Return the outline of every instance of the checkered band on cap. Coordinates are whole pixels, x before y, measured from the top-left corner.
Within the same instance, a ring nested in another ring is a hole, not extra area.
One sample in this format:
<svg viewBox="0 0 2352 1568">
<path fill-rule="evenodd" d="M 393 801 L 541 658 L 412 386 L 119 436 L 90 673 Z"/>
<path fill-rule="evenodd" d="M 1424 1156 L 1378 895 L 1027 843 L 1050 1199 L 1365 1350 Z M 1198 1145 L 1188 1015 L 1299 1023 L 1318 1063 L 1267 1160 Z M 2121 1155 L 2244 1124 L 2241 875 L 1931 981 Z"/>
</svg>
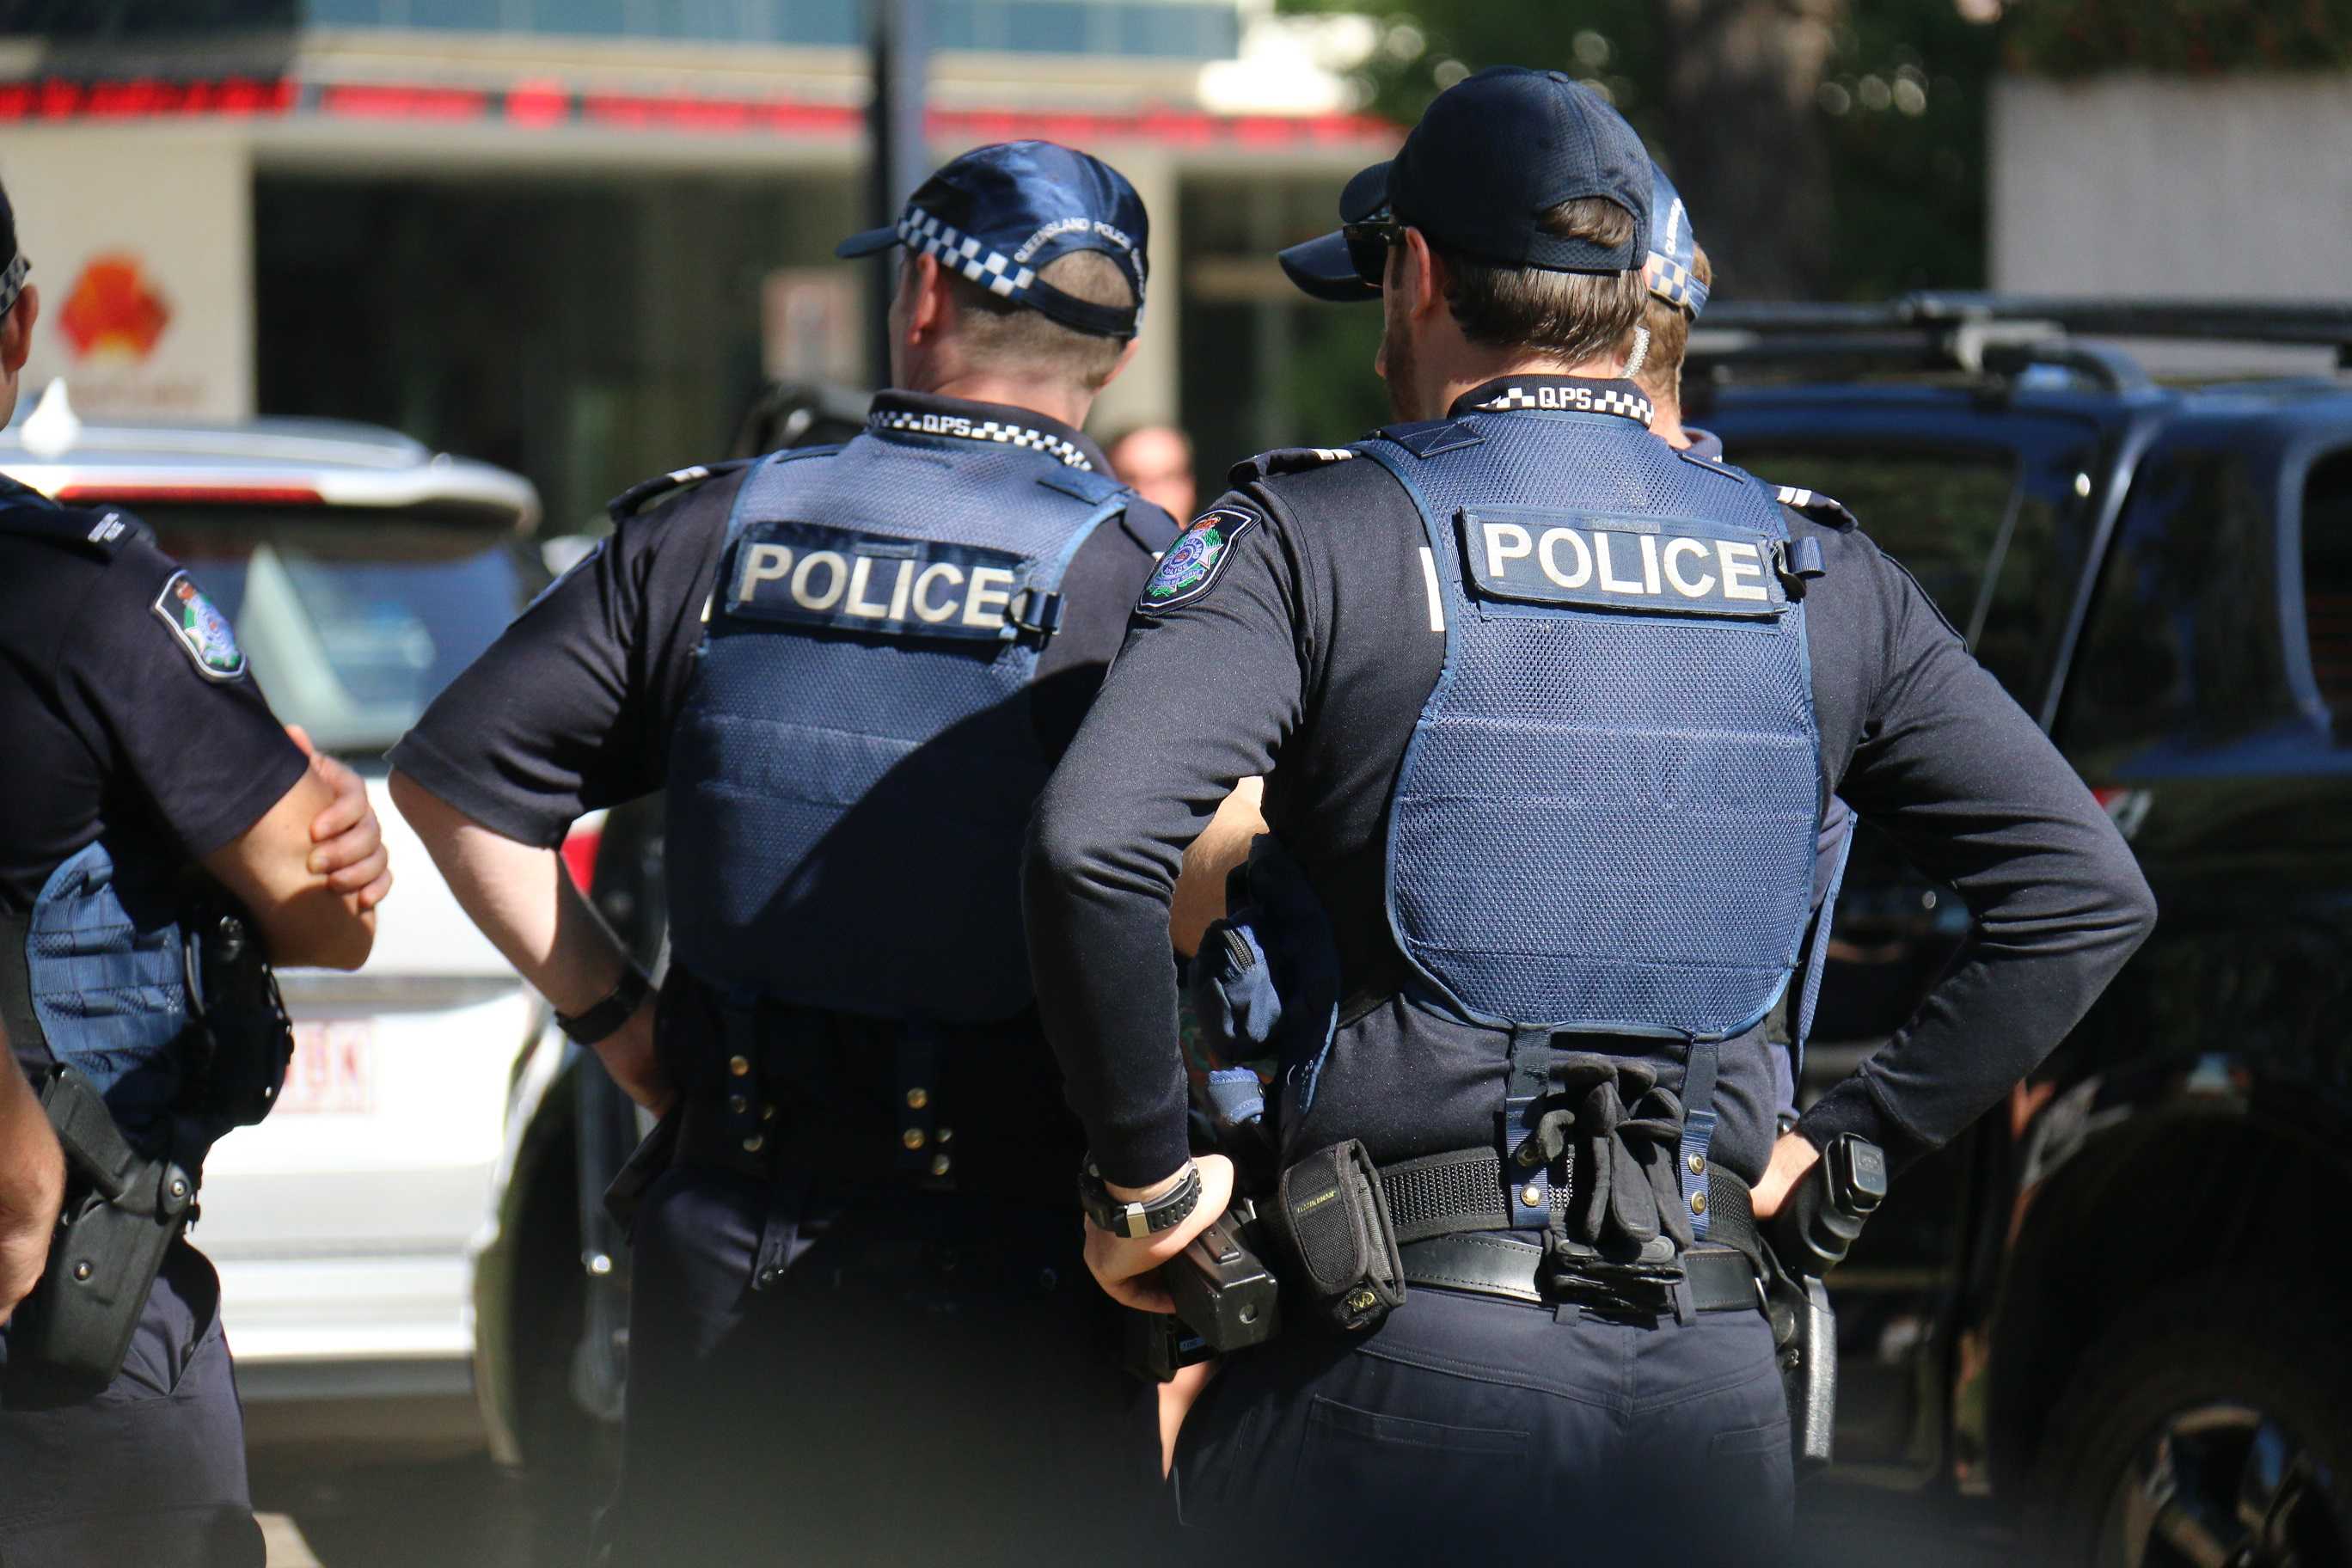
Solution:
<svg viewBox="0 0 2352 1568">
<path fill-rule="evenodd" d="M 1603 387 L 1591 394 L 1590 403 L 1568 409 L 1574 412 L 1594 412 L 1616 415 L 1646 426 L 1655 412 L 1649 399 L 1612 387 Z M 1569 407 L 1558 399 L 1547 401 L 1523 388 L 1512 385 L 1492 397 L 1470 406 L 1481 411 L 1496 412 L 1545 408 L 1559 410 Z"/>
<path fill-rule="evenodd" d="M 869 416 L 868 429 L 897 431 L 997 443 L 1044 452 L 1069 467 L 1091 473 L 1095 466 L 1083 450 L 1065 438 L 1037 429 L 991 420 L 974 422 L 898 410 L 877 410 Z"/>
<path fill-rule="evenodd" d="M 1643 268 L 1644 282 L 1650 292 L 1670 304 L 1690 310 L 1695 314 L 1703 309 L 1708 291 L 1691 273 L 1687 268 L 1656 253 L 1651 253 Z"/>
<path fill-rule="evenodd" d="M 904 245 L 937 258 L 943 266 L 957 268 L 967 279 L 1000 296 L 1011 298 L 1024 292 L 1036 279 L 1033 268 L 1017 265 L 1003 252 L 984 248 L 980 239 L 964 234 L 919 207 L 909 206 L 897 227 Z"/>
<path fill-rule="evenodd" d="M 5 316 L 15 306 L 29 270 L 29 261 L 20 251 L 4 268 L 0 268 L 0 316 Z"/>
</svg>

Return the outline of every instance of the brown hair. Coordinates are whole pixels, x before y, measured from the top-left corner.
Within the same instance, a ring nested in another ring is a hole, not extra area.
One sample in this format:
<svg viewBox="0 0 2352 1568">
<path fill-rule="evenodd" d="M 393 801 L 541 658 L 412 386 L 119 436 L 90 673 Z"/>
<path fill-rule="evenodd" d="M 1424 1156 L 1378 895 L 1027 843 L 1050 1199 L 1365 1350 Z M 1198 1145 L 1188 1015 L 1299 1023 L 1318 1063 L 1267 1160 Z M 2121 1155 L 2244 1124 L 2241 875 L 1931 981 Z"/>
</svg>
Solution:
<svg viewBox="0 0 2352 1568">
<path fill-rule="evenodd" d="M 1531 349 L 1571 364 L 1628 351 L 1633 328 L 1642 323 L 1647 292 L 1638 268 L 1620 273 L 1580 273 L 1493 263 L 1441 249 L 1447 263 L 1446 300 L 1452 313 L 1469 341 L 1489 347 Z M 1589 240 L 1603 246 L 1622 246 L 1633 238 L 1634 216 L 1612 200 L 1581 197 L 1552 208 L 1538 220 L 1543 230 L 1555 237 Z"/>
<path fill-rule="evenodd" d="M 1071 328 L 1013 299 L 1001 296 L 952 272 L 946 274 L 961 314 L 961 331 L 974 357 L 1000 373 L 1016 370 L 1076 384 L 1091 394 L 1108 384 L 1126 346 L 1123 340 Z M 1039 279 L 1084 303 L 1131 308 L 1137 299 L 1128 270 L 1108 253 L 1077 249 L 1056 258 L 1037 272 Z"/>
<path fill-rule="evenodd" d="M 1643 367 L 1635 379 L 1638 385 L 1656 402 L 1679 408 L 1681 378 L 1694 318 L 1688 310 L 1649 294 L 1646 303 L 1646 322 L 1652 338 Z M 1695 245 L 1690 271 L 1696 283 L 1711 289 L 1713 279 L 1711 263 L 1704 248 Z"/>
</svg>

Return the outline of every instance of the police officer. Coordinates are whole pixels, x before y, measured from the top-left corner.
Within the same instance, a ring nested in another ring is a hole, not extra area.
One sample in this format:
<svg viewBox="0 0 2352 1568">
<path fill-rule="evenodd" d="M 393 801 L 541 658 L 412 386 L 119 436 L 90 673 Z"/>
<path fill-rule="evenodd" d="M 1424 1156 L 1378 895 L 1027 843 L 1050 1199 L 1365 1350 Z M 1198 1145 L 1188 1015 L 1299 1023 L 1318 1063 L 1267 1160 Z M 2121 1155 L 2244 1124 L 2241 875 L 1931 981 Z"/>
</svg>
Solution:
<svg viewBox="0 0 2352 1568">
<path fill-rule="evenodd" d="M 1377 1559 L 1484 1548 L 1604 1561 L 1686 1557 L 1735 1521 L 1753 1561 L 1790 1512 L 1787 1413 L 1748 1259 L 1721 1238 L 1772 1214 L 1826 1140 L 1858 1133 L 1905 1164 L 1959 1131 L 2060 1039 L 2149 928 L 2152 903 L 2128 854 L 2085 789 L 1897 565 L 1840 518 L 1796 510 L 1738 470 L 1685 458 L 1644 428 L 1648 403 L 1622 375 L 1643 320 L 1651 163 L 1623 122 L 1561 74 L 1496 68 L 1441 94 L 1392 162 L 1358 174 L 1340 201 L 1345 229 L 1285 258 L 1319 293 L 1378 280 L 1386 326 L 1377 364 L 1401 422 L 1352 447 L 1261 456 L 1162 560 L 1105 689 L 1038 805 L 1027 868 L 1027 914 L 1038 992 L 1118 1230 L 1089 1228 L 1089 1266 L 1115 1297 L 1165 1305 L 1145 1279 L 1223 1207 L 1229 1172 L 1190 1157 L 1162 926 L 1181 849 L 1237 778 L 1265 773 L 1265 813 L 1334 918 L 1345 993 L 1334 1037 L 1282 1071 L 1277 1118 L 1292 1170 L 1363 1158 L 1381 1169 L 1411 1293 L 1374 1328 L 1319 1334 L 1286 1302 L 1284 1334 L 1230 1361 L 1185 1424 L 1175 1468 L 1186 1520 L 1283 1530 Z M 1778 1140 L 1764 1025 L 1796 969 L 1823 804 L 1834 789 L 1968 899 L 1983 931 L 1905 1031 Z M 1307 1192 L 1342 1210 L 1371 1201 L 1343 1178 Z M 1378 1318 L 1370 1289 L 1329 1304 Z"/>
<path fill-rule="evenodd" d="M 624 1478 L 604 1529 L 618 1560 L 767 1561 L 784 1541 L 819 1561 L 938 1550 L 961 1561 L 1033 1560 L 1057 1531 L 1148 1482 L 1149 1409 L 1115 1370 L 1116 1319 L 1084 1279 L 1067 1176 L 1081 1142 L 1034 1021 L 1016 895 L 1020 833 L 1053 762 L 1075 731 L 1175 522 L 1118 483 L 1080 424 L 1132 351 L 1145 300 L 1147 215 L 1129 182 L 1092 156 L 1031 141 L 971 151 L 929 178 L 896 225 L 845 241 L 843 256 L 896 255 L 893 380 L 855 439 L 652 480 L 615 502 L 616 532 L 448 689 L 394 752 L 394 795 L 471 913 L 641 1103 L 676 1110 L 636 1163 L 654 1175 L 635 1215 Z M 553 847 L 580 812 L 665 788 L 672 963 L 657 997 L 557 868 Z M 1058 1473 L 1087 1499 L 1076 1510 L 1035 1507 L 1035 1489 Z"/>
<path fill-rule="evenodd" d="M 0 1213 L 30 1211 L 40 1230 L 0 1222 L 8 1270 L 42 1276 L 23 1303 L 0 1283 L 0 1560 L 9 1564 L 259 1564 L 263 1554 L 247 1495 L 241 1422 L 211 1265 L 184 1240 L 206 1146 L 229 1125 L 258 1115 L 284 1067 L 284 1022 L 249 937 L 278 963 L 357 968 L 373 943 L 373 905 L 390 887 L 379 831 L 357 777 L 277 724 L 226 620 L 130 514 L 62 508 L 10 479 L 0 482 L 0 1020 L 24 1076 L 0 1091 Z M 39 308 L 5 192 L 0 192 L 0 421 L 13 411 Z M 27 1083 L 47 1108 L 41 1130 L 27 1132 Z M 125 1264 L 115 1242 L 138 1237 L 139 1260 Z M 49 1240 L 61 1201 L 71 1225 Z"/>
</svg>

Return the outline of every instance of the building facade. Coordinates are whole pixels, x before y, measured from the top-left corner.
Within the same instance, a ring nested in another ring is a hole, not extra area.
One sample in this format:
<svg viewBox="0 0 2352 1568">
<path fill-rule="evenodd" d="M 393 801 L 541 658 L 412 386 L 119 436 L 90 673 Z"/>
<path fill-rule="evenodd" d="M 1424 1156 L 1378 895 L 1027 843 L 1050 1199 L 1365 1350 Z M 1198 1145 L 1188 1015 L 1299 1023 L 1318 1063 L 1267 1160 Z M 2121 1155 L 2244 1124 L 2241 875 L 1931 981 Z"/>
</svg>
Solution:
<svg viewBox="0 0 2352 1568">
<path fill-rule="evenodd" d="M 64 375 L 85 417 L 226 418 L 296 413 L 365 419 L 520 469 L 541 487 L 553 530 L 589 525 L 604 498 L 644 474 L 722 452 L 759 388 L 771 378 L 864 382 L 868 264 L 834 262 L 833 241 L 868 220 L 865 24 L 859 0 L 214 0 L 208 6 L 89 0 L 0 37 L 0 161 L 47 305 L 36 342 L 33 384 Z M 940 159 L 981 142 L 1041 135 L 1097 152 L 1133 179 L 1153 210 L 1153 288 L 1142 353 L 1097 412 L 1098 429 L 1170 419 L 1194 430 L 1209 479 L 1249 447 L 1361 427 L 1377 405 L 1326 410 L 1299 390 L 1301 356 L 1369 354 L 1378 324 L 1359 311 L 1334 324 L 1294 303 L 1271 258 L 1277 246 L 1328 226 L 1339 180 L 1394 147 L 1391 127 L 1337 110 L 1255 111 L 1232 91 L 1253 8 L 1235 0 L 930 0 L 929 150 Z"/>
</svg>

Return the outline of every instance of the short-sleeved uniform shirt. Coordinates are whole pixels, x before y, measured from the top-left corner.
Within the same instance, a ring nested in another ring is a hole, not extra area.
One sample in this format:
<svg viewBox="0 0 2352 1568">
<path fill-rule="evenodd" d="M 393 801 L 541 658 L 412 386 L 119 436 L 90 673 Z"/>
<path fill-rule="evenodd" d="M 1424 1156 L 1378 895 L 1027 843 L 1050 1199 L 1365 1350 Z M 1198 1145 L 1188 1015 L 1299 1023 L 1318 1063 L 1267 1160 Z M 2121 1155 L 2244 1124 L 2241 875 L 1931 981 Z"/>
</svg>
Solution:
<svg viewBox="0 0 2352 1568">
<path fill-rule="evenodd" d="M 1381 1162 L 1491 1142 L 1506 1061 L 1493 1032 L 1447 1021 L 1400 999 L 1410 972 L 1391 928 L 1385 868 L 1390 800 L 1409 737 L 1442 668 L 1445 637 L 1421 558 L 1427 536 L 1411 498 L 1381 464 L 1302 451 L 1235 468 L 1236 486 L 1197 521 L 1150 588 L 1111 677 L 1040 803 L 1025 887 L 1033 965 L 1045 1019 L 1105 1176 L 1139 1186 L 1166 1177 L 1186 1156 L 1185 1094 L 1160 933 L 1181 853 L 1235 778 L 1265 774 L 1265 814 L 1331 916 L 1349 1001 L 1305 1126 L 1284 1129 L 1306 1149 L 1359 1137 Z M 1810 1137 L 1861 1132 L 1906 1160 L 1948 1139 L 2007 1089 L 2069 1029 L 2147 929 L 2148 895 L 2128 850 L 2080 780 L 1906 573 L 1832 504 L 1784 510 L 1792 536 L 1818 542 L 1827 571 L 1805 597 L 1824 805 L 1833 792 L 1967 899 L 1983 931 L 1904 1032 L 1806 1114 Z M 1768 1161 L 1780 1100 L 1765 1049 L 1726 1049 L 1714 1147 L 1719 1164 L 1752 1182 Z M 1575 379 L 1518 375 L 1465 393 L 1455 415 L 1523 390 Z"/>
<path fill-rule="evenodd" d="M 59 864 L 102 837 L 117 862 L 159 858 L 178 868 L 244 835 L 300 779 L 308 763 L 272 714 L 226 622 L 194 582 L 128 513 L 59 508 L 13 480 L 0 479 L 0 513 L 25 525 L 0 524 L 0 910 L 22 917 Z M 12 1043 L 21 1057 L 31 1051 L 12 1027 Z"/>
</svg>

